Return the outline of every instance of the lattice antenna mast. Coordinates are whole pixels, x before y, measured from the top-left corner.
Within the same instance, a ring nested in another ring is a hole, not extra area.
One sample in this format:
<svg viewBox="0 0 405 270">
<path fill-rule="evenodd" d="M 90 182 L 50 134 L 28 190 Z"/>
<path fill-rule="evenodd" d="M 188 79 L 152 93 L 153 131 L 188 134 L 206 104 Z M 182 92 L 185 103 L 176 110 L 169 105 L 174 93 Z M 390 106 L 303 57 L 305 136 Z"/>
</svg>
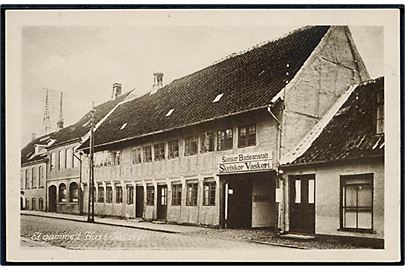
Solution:
<svg viewBox="0 0 405 270">
<path fill-rule="evenodd" d="M 48 134 L 50 131 L 50 117 L 49 104 L 48 93 L 48 89 L 44 89 L 45 91 L 45 98 L 44 111 L 43 126 L 45 134 Z"/>
</svg>

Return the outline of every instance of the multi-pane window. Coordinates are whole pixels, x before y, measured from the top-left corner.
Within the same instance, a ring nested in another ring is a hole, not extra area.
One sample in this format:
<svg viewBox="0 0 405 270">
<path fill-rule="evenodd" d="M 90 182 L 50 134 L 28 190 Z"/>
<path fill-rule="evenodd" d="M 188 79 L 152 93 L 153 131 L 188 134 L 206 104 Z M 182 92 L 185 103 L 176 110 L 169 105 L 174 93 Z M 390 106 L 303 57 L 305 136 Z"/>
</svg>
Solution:
<svg viewBox="0 0 405 270">
<path fill-rule="evenodd" d="M 127 186 L 127 203 L 128 205 L 132 205 L 134 202 L 134 187 L 132 186 Z"/>
<path fill-rule="evenodd" d="M 67 150 L 66 148 L 66 156 L 65 158 L 66 168 L 72 168 L 73 166 L 73 150 L 72 148 L 68 148 Z"/>
<path fill-rule="evenodd" d="M 65 153 L 64 155 L 65 151 L 64 150 L 60 150 L 59 153 L 59 159 L 58 168 L 59 170 L 64 168 L 65 158 Z"/>
<path fill-rule="evenodd" d="M 36 199 L 34 198 L 32 198 L 32 210 L 36 210 Z"/>
<path fill-rule="evenodd" d="M 59 185 L 59 202 L 66 202 L 66 185 L 62 183 L 62 184 Z"/>
<path fill-rule="evenodd" d="M 214 133 L 212 132 L 205 132 L 201 134 L 201 153 L 209 152 L 214 151 Z"/>
<path fill-rule="evenodd" d="M 181 205 L 182 189 L 182 185 L 180 184 L 173 184 L 172 187 L 172 205 L 175 206 Z"/>
<path fill-rule="evenodd" d="M 43 186 L 44 170 L 44 167 L 43 166 L 39 166 L 39 170 L 38 181 L 38 186 L 41 187 Z"/>
<path fill-rule="evenodd" d="M 51 171 L 55 168 L 56 162 L 56 156 L 54 151 L 52 154 L 51 152 L 50 165 L 50 171 Z"/>
<path fill-rule="evenodd" d="M 78 202 L 79 193 L 78 195 L 78 193 L 79 191 L 77 183 L 73 182 L 72 182 L 69 187 L 69 198 L 70 202 Z"/>
<path fill-rule="evenodd" d="M 97 199 L 98 203 L 104 203 L 104 187 L 102 186 L 98 186 L 98 197 Z"/>
<path fill-rule="evenodd" d="M 203 187 L 203 205 L 206 206 L 214 206 L 215 204 L 215 203 L 216 183 L 212 180 L 208 180 L 204 182 Z"/>
<path fill-rule="evenodd" d="M 179 157 L 179 141 L 177 139 L 168 142 L 168 159 L 176 158 Z"/>
<path fill-rule="evenodd" d="M 197 182 L 195 183 L 187 183 L 186 205 L 189 206 L 196 206 L 197 204 L 198 187 L 198 183 Z"/>
<path fill-rule="evenodd" d="M 107 186 L 106 189 L 106 203 L 112 203 L 113 194 L 112 189 L 112 187 L 111 186 Z"/>
<path fill-rule="evenodd" d="M 39 210 L 43 210 L 43 198 L 39 198 L 38 203 L 40 204 L 38 206 Z"/>
<path fill-rule="evenodd" d="M 29 171 L 27 168 L 25 171 L 25 188 L 28 189 L 29 187 Z"/>
<path fill-rule="evenodd" d="M 197 154 L 198 150 L 198 137 L 196 136 L 190 136 L 192 137 L 187 137 L 185 140 L 185 156 L 193 155 Z"/>
<path fill-rule="evenodd" d="M 165 158 L 165 143 L 154 144 L 154 159 L 155 161 L 164 160 Z"/>
<path fill-rule="evenodd" d="M 25 200 L 25 209 L 29 209 L 29 200 L 27 197 Z"/>
<path fill-rule="evenodd" d="M 376 101 L 376 122 L 377 120 L 376 127 L 376 132 L 377 134 L 381 134 L 384 133 L 384 93 L 383 91 L 379 91 L 377 94 Z"/>
<path fill-rule="evenodd" d="M 139 147 L 132 150 L 132 163 L 134 164 L 138 164 L 142 162 L 142 155 L 141 157 L 142 148 Z"/>
<path fill-rule="evenodd" d="M 238 129 L 238 147 L 243 147 L 252 146 L 256 145 L 256 125 L 252 124 L 254 125 L 240 126 Z"/>
<path fill-rule="evenodd" d="M 36 180 L 36 167 L 32 167 L 31 180 L 31 187 L 34 188 L 36 183 L 35 184 Z"/>
<path fill-rule="evenodd" d="M 123 202 L 123 188 L 121 186 L 117 186 L 116 189 L 116 203 L 119 204 Z"/>
<path fill-rule="evenodd" d="M 149 145 L 143 147 L 143 162 L 151 162 L 152 160 L 152 147 Z"/>
<path fill-rule="evenodd" d="M 119 166 L 120 164 L 120 152 L 118 151 L 114 152 L 113 153 L 113 165 L 115 166 Z"/>
<path fill-rule="evenodd" d="M 146 198 L 146 204 L 152 206 L 154 205 L 154 186 L 147 186 L 146 191 L 147 191 Z"/>
<path fill-rule="evenodd" d="M 373 178 L 372 174 L 365 174 L 361 175 L 341 176 L 341 228 L 351 230 L 372 230 L 373 226 Z"/>
<path fill-rule="evenodd" d="M 233 133 L 231 128 L 229 129 L 227 129 L 218 131 L 217 144 L 217 149 L 219 150 L 223 150 L 232 149 L 233 147 Z"/>
</svg>

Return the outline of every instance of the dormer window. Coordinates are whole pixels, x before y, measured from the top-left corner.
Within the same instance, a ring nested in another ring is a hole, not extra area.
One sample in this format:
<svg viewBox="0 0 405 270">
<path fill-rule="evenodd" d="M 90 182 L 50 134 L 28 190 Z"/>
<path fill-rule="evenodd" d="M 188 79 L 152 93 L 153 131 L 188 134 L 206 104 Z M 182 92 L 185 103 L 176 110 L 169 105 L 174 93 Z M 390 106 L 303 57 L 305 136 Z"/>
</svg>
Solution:
<svg viewBox="0 0 405 270">
<path fill-rule="evenodd" d="M 120 129 L 122 130 L 126 127 L 127 123 L 124 123 L 121 127 Z"/>
<path fill-rule="evenodd" d="M 223 93 L 219 94 L 218 94 L 213 101 L 213 103 L 216 103 L 217 102 L 222 98 L 223 94 Z"/>
<path fill-rule="evenodd" d="M 377 91 L 376 100 L 376 133 L 379 134 L 383 134 L 384 132 L 384 93 L 381 89 L 378 93 Z"/>
</svg>

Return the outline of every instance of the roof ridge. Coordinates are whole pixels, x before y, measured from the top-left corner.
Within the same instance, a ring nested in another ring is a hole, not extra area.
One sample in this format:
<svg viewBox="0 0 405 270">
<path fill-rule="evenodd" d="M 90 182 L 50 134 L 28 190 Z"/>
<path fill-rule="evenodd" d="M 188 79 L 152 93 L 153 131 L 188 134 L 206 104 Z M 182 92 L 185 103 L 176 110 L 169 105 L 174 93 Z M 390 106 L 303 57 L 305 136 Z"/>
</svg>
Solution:
<svg viewBox="0 0 405 270">
<path fill-rule="evenodd" d="M 295 148 L 284 155 L 280 160 L 280 165 L 285 165 L 292 162 L 304 154 L 323 131 L 324 129 L 342 107 L 351 95 L 361 84 L 357 83 L 351 85 L 337 100 L 318 122 L 304 138 L 299 142 Z"/>
</svg>

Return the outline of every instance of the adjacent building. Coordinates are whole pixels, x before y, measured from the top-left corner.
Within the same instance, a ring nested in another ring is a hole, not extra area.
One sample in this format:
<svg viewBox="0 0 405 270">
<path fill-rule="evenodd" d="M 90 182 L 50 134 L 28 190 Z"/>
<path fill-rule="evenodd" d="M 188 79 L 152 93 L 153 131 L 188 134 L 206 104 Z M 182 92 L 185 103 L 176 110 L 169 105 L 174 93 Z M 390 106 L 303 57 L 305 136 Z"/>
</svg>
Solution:
<svg viewBox="0 0 405 270">
<path fill-rule="evenodd" d="M 296 147 L 300 142 L 318 123 L 336 102 L 351 91 L 351 85 L 370 78 L 353 41 L 348 26 L 314 26 L 299 29 L 281 38 L 230 57 L 220 62 L 163 86 L 161 73 L 156 73 L 154 87 L 150 93 L 121 104 L 96 128 L 94 140 L 95 150 L 96 214 L 159 220 L 170 222 L 200 224 L 233 228 L 253 228 L 260 227 L 281 228 L 285 227 L 284 216 L 287 205 L 284 200 L 284 183 L 278 171 L 280 159 Z M 88 200 L 89 190 L 88 183 L 84 183 L 84 201 Z M 79 148 L 88 153 L 88 140 Z M 88 179 L 88 167 L 83 172 L 83 179 Z"/>
<path fill-rule="evenodd" d="M 383 241 L 384 233 L 384 153 L 385 146 L 384 133 L 384 77 L 373 79 L 354 86 L 336 103 L 324 117 L 291 153 L 285 156 L 282 161 L 283 179 L 286 183 L 285 190 L 287 205 L 285 215 L 285 231 L 324 235 L 331 235 L 374 238 Z"/>
</svg>

